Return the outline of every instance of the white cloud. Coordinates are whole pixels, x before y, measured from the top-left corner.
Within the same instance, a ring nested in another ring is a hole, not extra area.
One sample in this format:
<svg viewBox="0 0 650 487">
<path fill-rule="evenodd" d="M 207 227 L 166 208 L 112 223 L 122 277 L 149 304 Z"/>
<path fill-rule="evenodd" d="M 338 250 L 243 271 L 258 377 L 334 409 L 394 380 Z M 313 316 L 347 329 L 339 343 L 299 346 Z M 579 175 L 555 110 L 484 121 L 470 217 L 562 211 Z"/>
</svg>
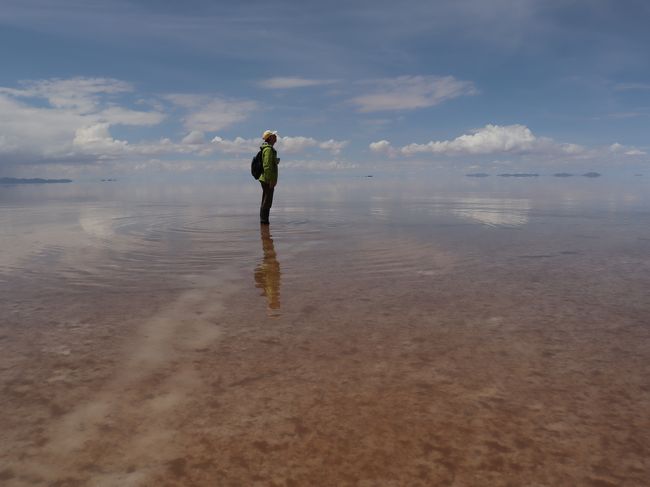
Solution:
<svg viewBox="0 0 650 487">
<path fill-rule="evenodd" d="M 77 129 L 73 143 L 77 145 L 84 145 L 91 144 L 111 138 L 108 130 L 109 124 L 103 123 Z"/>
<path fill-rule="evenodd" d="M 392 156 L 399 154 L 406 156 L 412 156 L 418 154 L 434 154 L 446 156 L 479 156 L 497 154 L 509 154 L 582 158 L 595 155 L 594 153 L 581 145 L 569 143 L 558 143 L 549 138 L 535 136 L 528 127 L 518 124 L 503 126 L 489 124 L 484 127 L 462 135 L 451 140 L 433 141 L 425 143 L 412 143 L 397 149 L 393 147 L 389 141 L 385 140 L 374 142 L 369 145 L 371 151 Z"/>
<path fill-rule="evenodd" d="M 557 146 L 560 151 L 568 155 L 581 155 L 586 153 L 587 149 L 583 146 L 577 144 L 569 143 L 564 143 Z M 552 145 L 554 143 L 549 139 L 542 139 L 548 141 L 548 144 Z"/>
<path fill-rule="evenodd" d="M 623 153 L 626 155 L 631 156 L 638 156 L 647 155 L 647 152 L 639 150 L 640 149 L 631 149 Z"/>
<path fill-rule="evenodd" d="M 191 130 L 214 131 L 223 129 L 242 121 L 246 120 L 250 114 L 256 110 L 258 106 L 256 102 L 252 101 L 245 101 L 235 102 L 218 99 L 213 99 L 203 107 L 189 114 L 185 119 L 185 126 Z"/>
<path fill-rule="evenodd" d="M 73 146 L 83 151 L 99 155 L 101 157 L 115 156 L 124 153 L 128 148 L 128 142 L 114 139 L 109 132 L 109 123 L 101 123 L 77 129 L 73 141 Z"/>
<path fill-rule="evenodd" d="M 114 124 L 147 126 L 159 124 L 166 117 L 161 111 L 136 111 L 117 104 L 116 96 L 133 90 L 130 85 L 119 80 L 99 78 L 73 78 L 68 80 L 57 79 L 22 82 L 19 88 L 0 87 L 0 132 L 2 136 L 0 140 L 0 160 L 5 166 L 9 160 L 14 165 L 24 161 L 28 163 L 43 162 L 61 163 L 65 161 L 78 162 L 82 156 L 84 161 L 89 162 L 127 152 L 127 142 L 113 139 L 108 130 Z M 96 159 L 90 159 L 87 155 L 94 155 Z"/>
<path fill-rule="evenodd" d="M 359 165 L 353 162 L 336 159 L 326 160 L 316 160 L 294 159 L 293 158 L 286 161 L 283 160 L 282 165 L 283 169 L 298 169 L 312 171 L 334 171 L 354 169 L 359 167 Z"/>
<path fill-rule="evenodd" d="M 370 151 L 376 154 L 382 154 L 388 156 L 392 158 L 398 155 L 399 151 L 393 147 L 391 143 L 387 140 L 383 139 L 375 142 L 370 143 L 369 146 Z"/>
<path fill-rule="evenodd" d="M 311 137 L 297 136 L 293 137 L 288 136 L 284 137 L 281 137 L 278 142 L 278 149 L 288 153 L 297 153 L 312 148 L 317 148 L 328 151 L 334 154 L 338 154 L 349 143 L 346 141 L 337 141 L 332 139 L 325 141 L 319 141 Z"/>
<path fill-rule="evenodd" d="M 291 154 L 298 153 L 314 148 L 328 151 L 333 154 L 339 154 L 348 143 L 347 141 L 337 141 L 332 139 L 325 141 L 320 141 L 311 137 L 299 136 L 286 136 L 279 138 L 276 147 L 279 152 Z M 257 150 L 260 145 L 262 139 L 249 139 L 237 137 L 233 140 L 229 140 L 216 136 L 210 141 L 221 151 L 227 153 L 244 153 Z"/>
<path fill-rule="evenodd" d="M 46 80 L 26 82 L 17 88 L 0 87 L 0 169 L 15 172 L 29 172 L 27 165 L 47 163 L 50 168 L 64 171 L 67 163 L 73 172 L 99 161 L 136 166 L 158 157 L 177 160 L 179 155 L 187 155 L 184 165 L 193 157 L 199 165 L 211 159 L 217 153 L 249 158 L 259 147 L 262 139 L 239 137 L 226 139 L 219 136 L 208 138 L 205 134 L 245 119 L 258 106 L 256 102 L 188 94 L 170 95 L 147 101 L 146 105 L 157 107 L 151 111 L 132 110 L 127 104 L 132 101 L 123 99 L 125 93 L 130 94 L 134 89 L 127 83 L 109 79 L 74 78 L 69 80 Z M 113 136 L 115 126 L 156 126 L 168 117 L 169 112 L 185 118 L 179 120 L 188 130 L 177 142 L 165 137 L 154 140 L 136 141 L 125 135 Z M 278 147 L 281 153 L 294 154 L 315 149 L 325 151 L 336 156 L 347 146 L 348 142 L 333 139 L 321 140 L 305 136 L 288 136 L 279 138 Z M 142 97 L 133 96 L 133 103 L 142 105 Z"/>
<path fill-rule="evenodd" d="M 344 148 L 348 145 L 348 141 L 337 141 L 333 139 L 318 143 L 319 148 L 324 150 L 329 151 L 333 154 L 339 154 L 342 150 Z"/>
<path fill-rule="evenodd" d="M 452 140 L 438 141 L 432 141 L 425 144 L 412 143 L 400 149 L 403 154 L 410 155 L 418 153 L 451 154 L 487 154 L 503 152 L 521 152 L 531 150 L 537 141 L 537 139 L 528 128 L 522 125 L 499 126 L 495 125 L 486 125 L 486 126 L 469 134 L 462 135 Z"/>
<path fill-rule="evenodd" d="M 160 111 L 153 111 L 149 112 L 132 110 L 127 108 L 116 106 L 111 106 L 93 115 L 96 119 L 113 124 L 118 124 L 134 126 L 149 126 L 156 125 L 165 120 L 166 115 Z"/>
<path fill-rule="evenodd" d="M 277 146 L 278 150 L 282 149 L 282 152 L 290 153 L 294 153 L 303 151 L 309 148 L 316 147 L 319 142 L 315 139 L 310 137 L 298 136 L 290 137 L 292 136 L 285 136 L 278 140 Z"/>
<path fill-rule="evenodd" d="M 188 112 L 183 119 L 185 127 L 190 131 L 194 130 L 206 132 L 221 130 L 243 121 L 247 119 L 251 113 L 258 109 L 258 102 L 247 100 L 230 100 L 219 97 L 210 97 L 198 95 L 178 94 L 173 95 L 168 95 L 164 98 L 180 107 L 185 108 Z"/>
<path fill-rule="evenodd" d="M 641 150 L 637 148 L 623 145 L 619 143 L 612 143 L 608 148 L 610 152 L 627 155 L 628 156 L 638 156 L 647 155 L 647 152 Z"/>
<path fill-rule="evenodd" d="M 324 85 L 336 83 L 337 80 L 328 79 L 322 80 L 301 78 L 299 77 L 274 77 L 260 82 L 259 85 L 264 88 L 271 89 L 289 89 Z"/>
<path fill-rule="evenodd" d="M 258 139 L 248 139 L 241 137 L 237 137 L 232 140 L 228 140 L 217 136 L 212 139 L 211 143 L 218 148 L 221 152 L 232 154 L 252 153 L 258 149 L 261 141 Z"/>
<path fill-rule="evenodd" d="M 372 152 L 379 153 L 388 153 L 391 151 L 392 147 L 390 142 L 386 140 L 381 140 L 379 141 L 373 142 L 369 144 L 369 147 Z"/>
<path fill-rule="evenodd" d="M 86 113 L 95 111 L 99 103 L 99 95 L 108 95 L 133 91 L 132 85 L 119 80 L 107 78 L 86 78 L 79 77 L 68 79 L 58 79 L 27 81 L 20 83 L 23 87 L 19 89 L 0 88 L 0 94 L 4 93 L 13 97 L 32 98 L 46 98 L 52 107 L 56 108 L 73 110 L 79 113 Z"/>
<path fill-rule="evenodd" d="M 616 91 L 646 91 L 650 90 L 650 83 L 618 83 L 613 86 Z"/>
<path fill-rule="evenodd" d="M 197 145 L 205 143 L 204 132 L 195 130 L 192 131 L 186 136 L 181 140 L 183 144 L 193 145 Z"/>
<path fill-rule="evenodd" d="M 110 133 L 110 125 L 106 123 L 101 123 L 77 129 L 73 142 L 73 150 L 81 153 L 93 155 L 100 160 L 129 156 L 133 157 L 187 154 L 193 154 L 201 156 L 209 156 L 214 153 L 214 148 L 202 141 L 203 134 L 199 132 L 192 132 L 179 143 L 175 143 L 167 138 L 162 138 L 156 141 L 130 143 L 126 141 L 114 139 Z"/>
<path fill-rule="evenodd" d="M 163 96 L 164 99 L 180 107 L 188 109 L 193 109 L 202 106 L 208 98 L 202 95 L 188 94 L 170 94 Z"/>
<path fill-rule="evenodd" d="M 155 100 L 157 109 L 150 111 L 132 110 L 122 96 L 132 93 L 134 87 L 120 80 L 97 78 L 73 78 L 68 80 L 56 79 L 24 82 L 17 88 L 0 87 L 0 165 L 13 171 L 21 165 L 48 162 L 53 164 L 80 163 L 91 164 L 96 161 L 121 158 L 135 160 L 145 157 L 164 155 L 193 154 L 194 156 L 207 157 L 215 153 L 219 147 L 205 141 L 204 132 L 223 128 L 246 118 L 258 105 L 251 101 L 234 101 L 200 95 L 170 95 L 161 99 L 180 107 L 184 117 L 183 122 L 188 129 L 186 136 L 178 143 L 165 138 L 139 142 L 114 138 L 110 132 L 115 125 L 136 126 L 156 126 L 166 119 L 170 106 Z M 244 145 L 239 138 L 226 146 L 227 151 L 249 152 L 255 149 L 257 142 Z"/>
<path fill-rule="evenodd" d="M 0 94 L 0 132 L 3 138 L 0 147 L 0 153 L 7 155 L 23 154 L 27 159 L 31 156 L 56 158 L 64 156 L 69 151 L 76 129 L 87 124 L 83 117 L 71 111 L 56 109 L 30 106 L 4 95 Z"/>
<path fill-rule="evenodd" d="M 351 102 L 358 106 L 360 112 L 371 112 L 389 110 L 409 110 L 434 106 L 448 100 L 462 96 L 478 94 L 473 82 L 457 80 L 452 76 L 439 77 L 435 76 L 402 76 L 397 78 L 379 80 L 375 82 L 376 87 L 375 92 L 353 98 Z"/>
</svg>

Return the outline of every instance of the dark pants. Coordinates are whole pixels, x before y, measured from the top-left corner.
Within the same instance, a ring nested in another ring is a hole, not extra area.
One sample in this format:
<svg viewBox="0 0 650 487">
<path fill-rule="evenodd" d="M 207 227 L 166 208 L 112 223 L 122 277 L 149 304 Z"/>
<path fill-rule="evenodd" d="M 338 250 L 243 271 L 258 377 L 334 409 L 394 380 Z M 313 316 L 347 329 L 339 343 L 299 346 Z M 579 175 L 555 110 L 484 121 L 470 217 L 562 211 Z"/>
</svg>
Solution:
<svg viewBox="0 0 650 487">
<path fill-rule="evenodd" d="M 274 188 L 269 184 L 265 182 L 260 181 L 262 188 L 262 199 L 260 209 L 260 223 L 269 223 L 269 215 L 273 200 Z"/>
</svg>

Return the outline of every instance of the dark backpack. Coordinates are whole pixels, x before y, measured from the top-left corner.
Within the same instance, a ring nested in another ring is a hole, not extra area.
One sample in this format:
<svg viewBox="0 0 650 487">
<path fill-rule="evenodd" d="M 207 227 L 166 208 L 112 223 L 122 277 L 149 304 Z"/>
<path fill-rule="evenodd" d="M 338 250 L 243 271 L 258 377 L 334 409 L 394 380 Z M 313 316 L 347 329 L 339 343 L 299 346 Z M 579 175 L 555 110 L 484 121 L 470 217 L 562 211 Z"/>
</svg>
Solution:
<svg viewBox="0 0 650 487">
<path fill-rule="evenodd" d="M 263 172 L 263 163 L 262 150 L 260 150 L 253 158 L 251 162 L 251 174 L 257 181 L 262 174 Z"/>
</svg>

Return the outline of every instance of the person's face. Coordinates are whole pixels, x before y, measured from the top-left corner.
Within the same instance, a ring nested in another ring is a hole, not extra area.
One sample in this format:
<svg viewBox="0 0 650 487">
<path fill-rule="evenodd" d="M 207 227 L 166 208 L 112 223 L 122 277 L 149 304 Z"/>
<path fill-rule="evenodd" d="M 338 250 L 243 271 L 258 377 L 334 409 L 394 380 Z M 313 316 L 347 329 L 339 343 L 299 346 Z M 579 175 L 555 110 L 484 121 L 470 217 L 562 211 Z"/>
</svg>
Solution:
<svg viewBox="0 0 650 487">
<path fill-rule="evenodd" d="M 277 140 L 277 136 L 275 135 L 271 135 L 267 140 L 269 144 L 273 145 L 275 144 Z"/>
</svg>

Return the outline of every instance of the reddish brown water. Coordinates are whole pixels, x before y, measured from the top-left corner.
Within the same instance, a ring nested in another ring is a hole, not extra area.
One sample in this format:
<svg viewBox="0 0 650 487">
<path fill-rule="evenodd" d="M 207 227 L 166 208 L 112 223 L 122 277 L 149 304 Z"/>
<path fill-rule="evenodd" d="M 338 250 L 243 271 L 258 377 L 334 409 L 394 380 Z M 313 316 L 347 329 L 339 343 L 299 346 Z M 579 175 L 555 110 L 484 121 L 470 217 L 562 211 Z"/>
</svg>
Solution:
<svg viewBox="0 0 650 487">
<path fill-rule="evenodd" d="M 2 190 L 0 213 L 3 240 L 0 268 L 0 484 L 4 486 L 212 486 L 216 485 L 505 486 L 643 486 L 650 477 L 650 207 L 644 186 L 621 186 L 607 181 L 471 182 L 452 190 L 375 179 L 279 188 L 269 231 L 261 230 L 255 219 L 257 193 L 251 190 L 178 187 L 157 191 L 123 186 Z"/>
</svg>

